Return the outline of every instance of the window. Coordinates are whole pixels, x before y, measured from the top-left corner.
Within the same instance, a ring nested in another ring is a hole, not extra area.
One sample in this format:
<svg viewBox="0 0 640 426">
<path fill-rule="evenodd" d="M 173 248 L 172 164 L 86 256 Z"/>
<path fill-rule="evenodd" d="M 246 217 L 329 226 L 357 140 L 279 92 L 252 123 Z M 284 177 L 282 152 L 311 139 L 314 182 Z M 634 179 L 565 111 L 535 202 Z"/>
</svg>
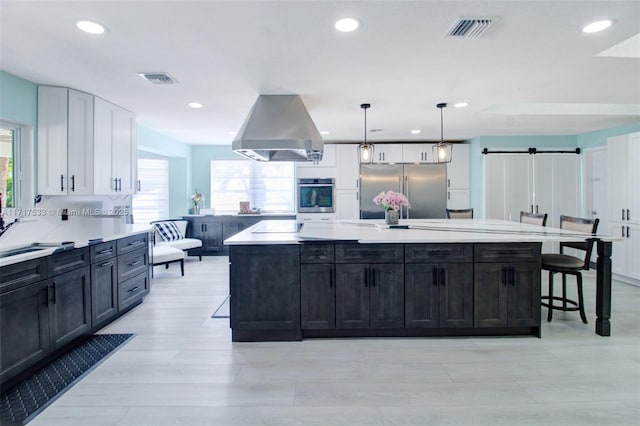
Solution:
<svg viewBox="0 0 640 426">
<path fill-rule="evenodd" d="M 212 160 L 211 165 L 211 206 L 219 213 L 238 213 L 240 201 L 249 201 L 252 208 L 260 208 L 262 212 L 273 213 L 294 213 L 294 162 L 258 162 L 250 160 Z"/>
<path fill-rule="evenodd" d="M 19 190 L 18 186 L 19 182 L 17 171 L 19 170 L 17 158 L 17 148 L 20 142 L 20 127 L 4 122 L 0 122 L 0 191 L 2 199 L 1 204 L 3 208 L 16 208 L 19 198 Z"/>
<path fill-rule="evenodd" d="M 165 219 L 169 218 L 169 193 L 168 160 L 164 159 L 150 159 L 140 158 L 138 161 L 138 178 L 140 181 L 140 187 L 138 193 L 133 198 L 133 214 L 135 223 L 148 223 L 155 220 Z"/>
</svg>

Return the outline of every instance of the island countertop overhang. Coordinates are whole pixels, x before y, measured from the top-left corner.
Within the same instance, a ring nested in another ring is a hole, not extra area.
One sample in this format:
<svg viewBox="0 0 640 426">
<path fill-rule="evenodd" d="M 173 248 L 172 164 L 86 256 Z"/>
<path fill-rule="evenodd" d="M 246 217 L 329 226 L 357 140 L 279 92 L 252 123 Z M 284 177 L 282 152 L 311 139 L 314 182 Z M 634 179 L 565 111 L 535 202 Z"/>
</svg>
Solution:
<svg viewBox="0 0 640 426">
<path fill-rule="evenodd" d="M 225 245 L 301 244 L 307 242 L 353 241 L 363 244 L 398 243 L 454 243 L 458 242 L 475 243 L 533 242 L 583 241 L 588 238 L 596 238 L 615 242 L 615 237 L 600 235 L 595 236 L 574 231 L 544 227 L 516 222 L 478 219 L 464 220 L 433 219 L 428 220 L 402 220 L 400 224 L 409 227 L 405 229 L 385 229 L 381 220 L 342 221 L 333 223 L 306 223 L 295 233 L 296 221 L 263 221 L 225 240 Z"/>
</svg>

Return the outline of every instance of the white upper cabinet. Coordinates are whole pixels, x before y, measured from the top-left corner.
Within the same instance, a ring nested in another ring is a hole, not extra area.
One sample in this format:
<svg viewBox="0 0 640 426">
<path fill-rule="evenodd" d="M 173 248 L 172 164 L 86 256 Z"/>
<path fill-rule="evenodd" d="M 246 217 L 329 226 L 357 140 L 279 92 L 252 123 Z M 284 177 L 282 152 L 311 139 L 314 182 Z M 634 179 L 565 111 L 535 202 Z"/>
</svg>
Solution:
<svg viewBox="0 0 640 426">
<path fill-rule="evenodd" d="M 335 144 L 336 150 L 337 173 L 336 176 L 336 189 L 341 190 L 351 190 L 358 189 L 359 181 L 358 145 L 352 144 Z"/>
<path fill-rule="evenodd" d="M 44 195 L 89 195 L 134 194 L 136 189 L 137 151 L 135 136 L 135 119 L 132 113 L 92 95 L 67 88 L 40 86 L 38 92 L 38 193 Z"/>
<path fill-rule="evenodd" d="M 336 167 L 336 152 L 334 144 L 324 144 L 323 149 L 323 156 L 322 160 L 318 162 L 314 161 L 306 161 L 296 162 L 297 168 L 302 168 L 307 167 L 311 168 L 322 167 Z"/>
<path fill-rule="evenodd" d="M 403 144 L 374 144 L 374 163 L 403 163 Z"/>
<path fill-rule="evenodd" d="M 93 190 L 93 95 L 65 88 L 57 87 L 39 86 L 38 91 L 38 193 L 44 195 L 80 195 L 91 194 Z"/>
<path fill-rule="evenodd" d="M 448 189 L 469 189 L 470 185 L 470 145 L 466 144 L 454 144 L 452 151 L 452 161 L 447 164 L 447 185 Z"/>
<path fill-rule="evenodd" d="M 621 221 L 635 223 L 640 223 L 640 177 L 640 136 L 640 132 L 608 138 L 607 144 L 609 199 L 610 212 L 609 218 L 613 221 Z"/>
<path fill-rule="evenodd" d="M 402 144 L 402 157 L 404 163 L 429 163 L 433 162 L 433 152 L 432 147 L 436 144 L 415 143 L 417 144 Z"/>
<path fill-rule="evenodd" d="M 95 194 L 105 195 L 126 194 L 134 194 L 136 187 L 136 151 L 137 147 L 135 137 L 135 120 L 132 113 L 103 99 L 95 97 Z"/>
</svg>

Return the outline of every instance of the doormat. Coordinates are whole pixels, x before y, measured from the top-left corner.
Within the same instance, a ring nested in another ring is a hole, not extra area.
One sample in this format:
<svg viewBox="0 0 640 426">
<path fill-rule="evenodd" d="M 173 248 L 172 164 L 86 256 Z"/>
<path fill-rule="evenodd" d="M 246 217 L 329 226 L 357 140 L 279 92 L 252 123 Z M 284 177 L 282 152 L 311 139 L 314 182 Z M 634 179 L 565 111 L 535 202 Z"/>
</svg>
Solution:
<svg viewBox="0 0 640 426">
<path fill-rule="evenodd" d="M 63 394 L 134 336 L 133 334 L 95 334 L 20 382 L 0 394 L 0 425 L 25 425 Z"/>
<path fill-rule="evenodd" d="M 227 295 L 223 301 L 217 308 L 212 315 L 211 318 L 229 318 L 230 316 L 230 309 L 229 305 L 230 295 Z"/>
</svg>

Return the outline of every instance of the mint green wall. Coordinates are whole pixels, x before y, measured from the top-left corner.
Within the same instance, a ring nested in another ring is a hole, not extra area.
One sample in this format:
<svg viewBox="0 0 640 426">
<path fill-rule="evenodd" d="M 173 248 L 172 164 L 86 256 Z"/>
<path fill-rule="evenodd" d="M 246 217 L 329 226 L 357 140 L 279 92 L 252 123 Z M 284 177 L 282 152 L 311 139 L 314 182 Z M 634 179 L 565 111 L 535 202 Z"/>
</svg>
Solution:
<svg viewBox="0 0 640 426">
<path fill-rule="evenodd" d="M 211 199 L 211 189 L 210 184 L 211 180 L 210 165 L 211 160 L 216 159 L 242 159 L 245 158 L 233 152 L 230 145 L 194 145 L 191 147 L 192 169 L 192 194 L 196 189 L 205 196 L 205 207 L 209 208 Z"/>
<path fill-rule="evenodd" d="M 591 148 L 606 145 L 608 137 L 616 136 L 640 131 L 640 121 L 622 126 L 581 134 L 577 136 L 578 147 L 583 148 Z"/>
<path fill-rule="evenodd" d="M 0 71 L 0 118 L 10 121 L 25 125 L 32 126 L 35 132 L 37 129 L 37 85 L 34 83 L 3 71 Z"/>
</svg>

